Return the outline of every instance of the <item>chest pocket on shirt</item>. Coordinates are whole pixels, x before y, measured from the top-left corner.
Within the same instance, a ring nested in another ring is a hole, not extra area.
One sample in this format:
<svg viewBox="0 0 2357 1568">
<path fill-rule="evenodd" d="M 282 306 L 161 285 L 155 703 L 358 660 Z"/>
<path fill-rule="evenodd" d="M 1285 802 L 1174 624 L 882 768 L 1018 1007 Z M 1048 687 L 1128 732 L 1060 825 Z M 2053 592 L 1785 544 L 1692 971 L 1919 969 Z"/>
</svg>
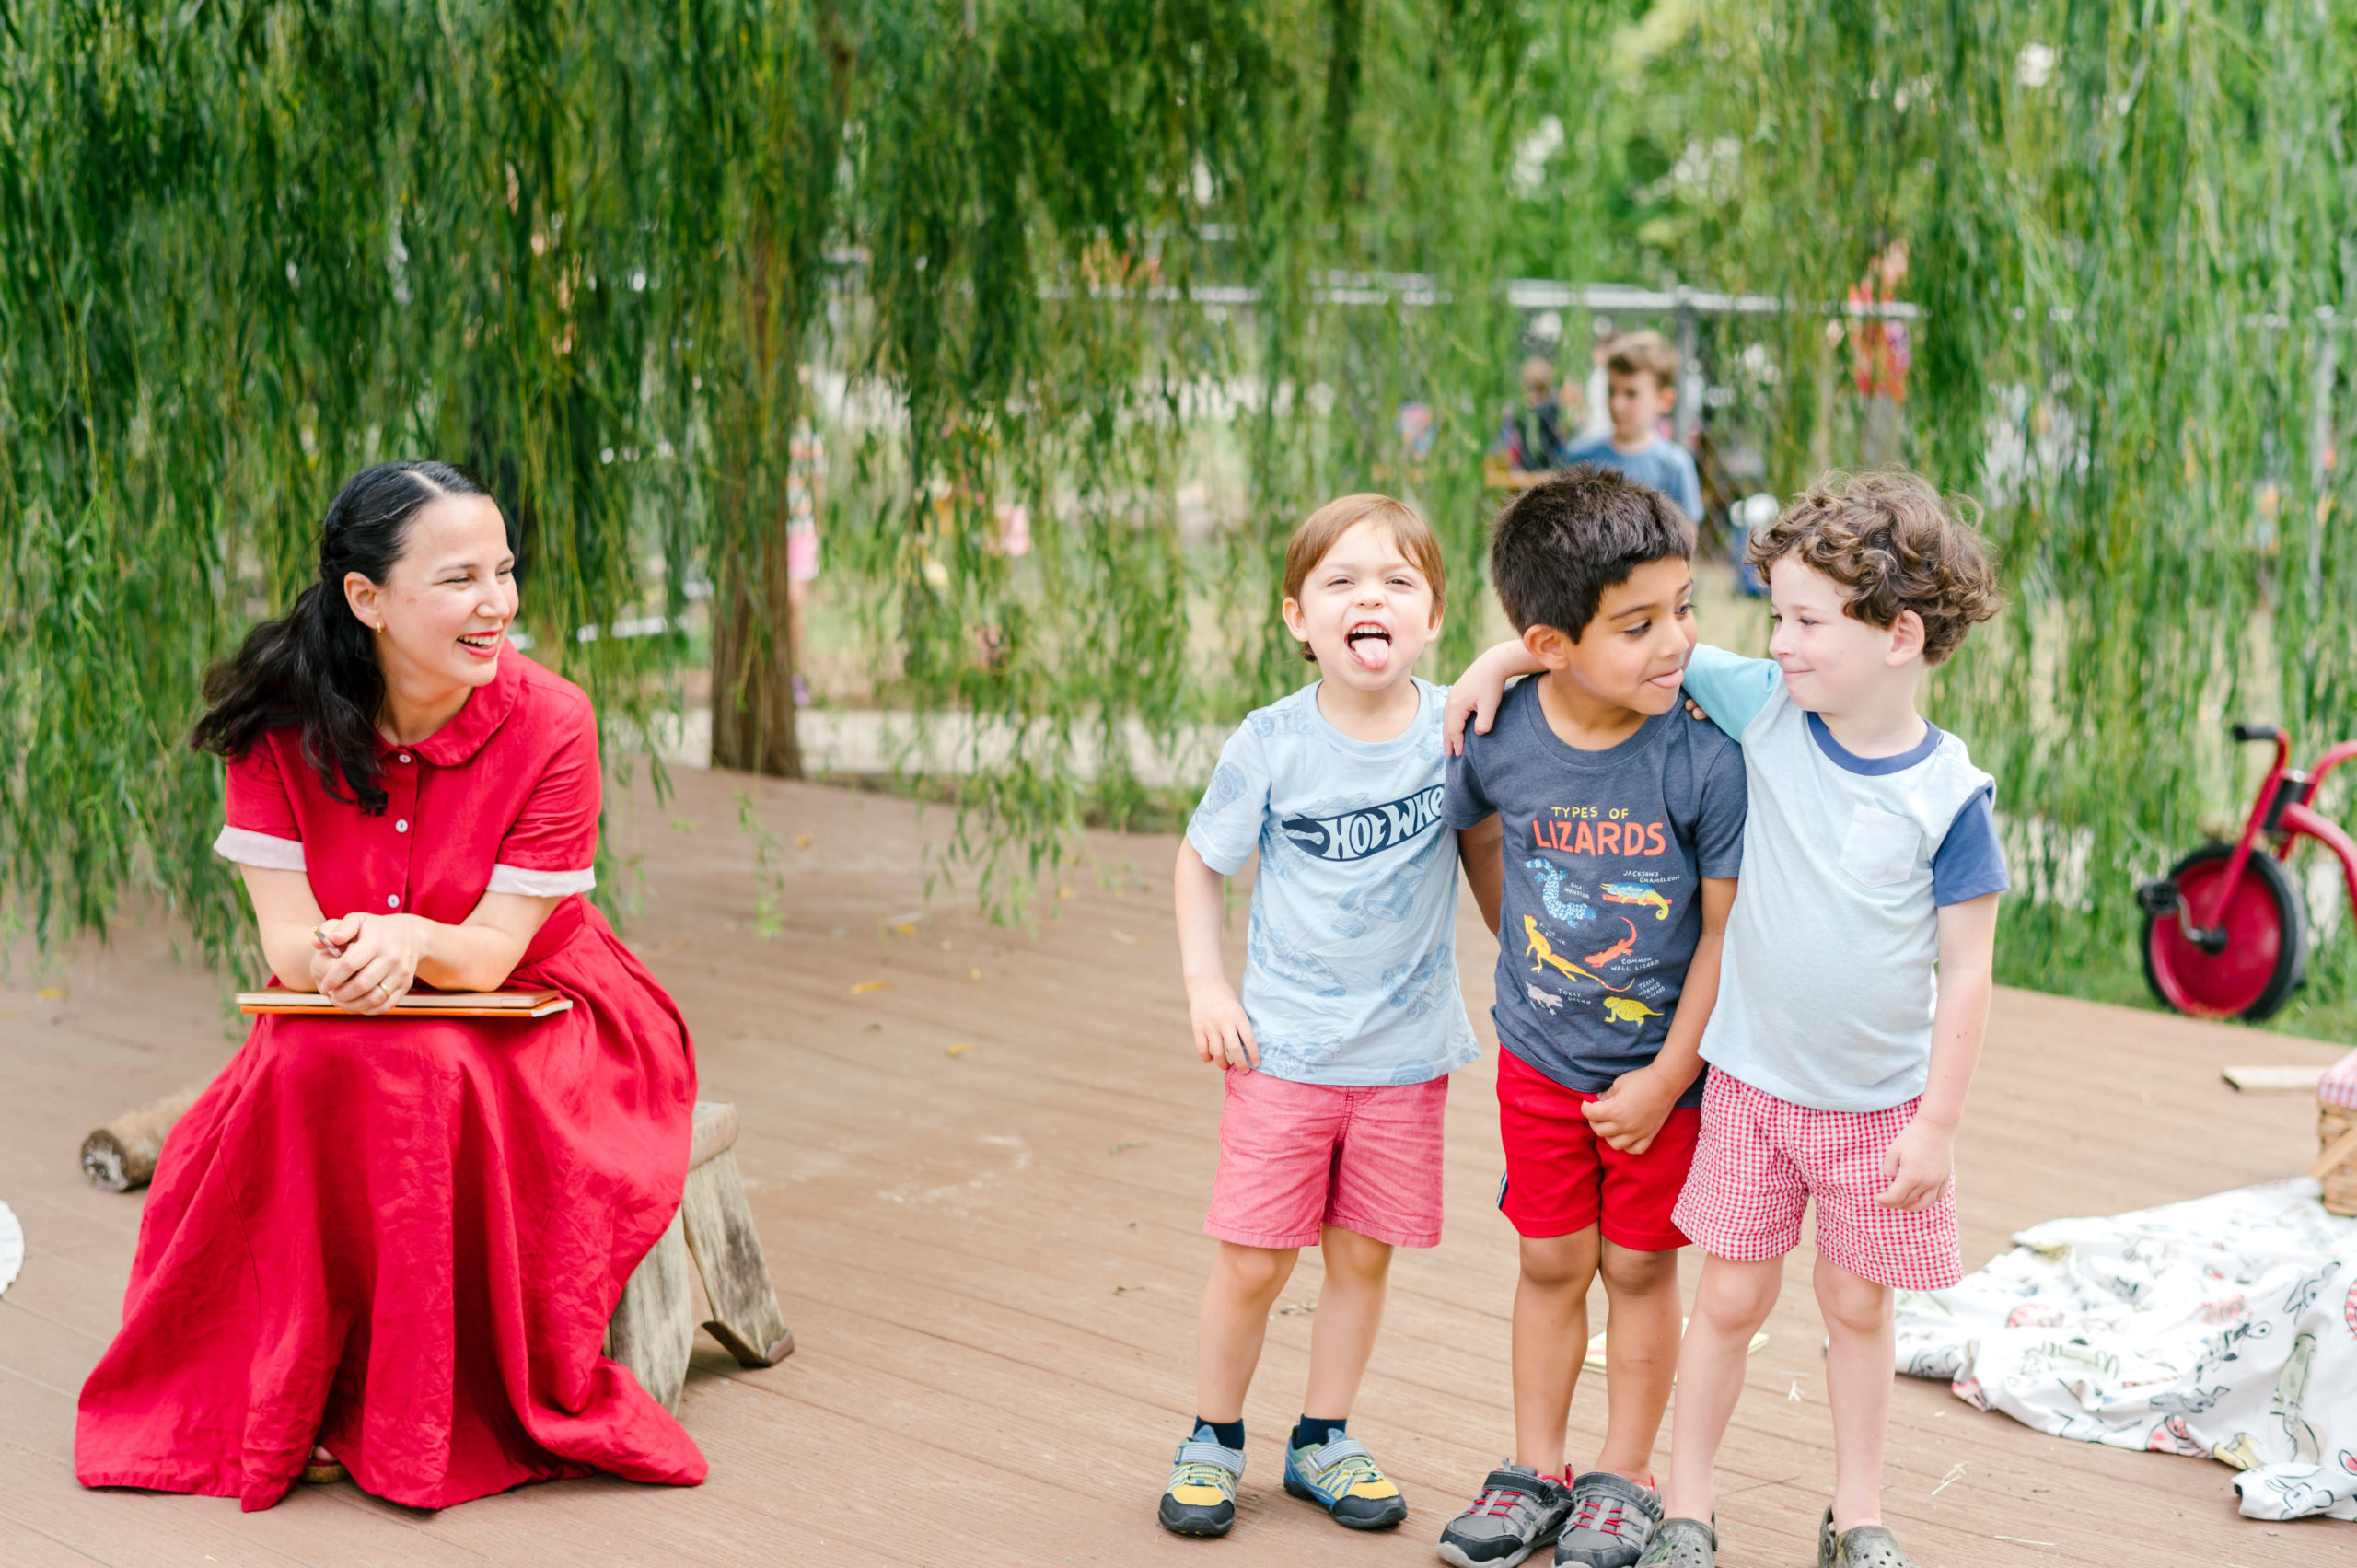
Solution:
<svg viewBox="0 0 2357 1568">
<path fill-rule="evenodd" d="M 1922 840 L 1921 829 L 1911 819 L 1860 805 L 1853 809 L 1840 857 L 1840 866 L 1866 887 L 1882 887 L 1902 880 L 1913 870 Z"/>
</svg>

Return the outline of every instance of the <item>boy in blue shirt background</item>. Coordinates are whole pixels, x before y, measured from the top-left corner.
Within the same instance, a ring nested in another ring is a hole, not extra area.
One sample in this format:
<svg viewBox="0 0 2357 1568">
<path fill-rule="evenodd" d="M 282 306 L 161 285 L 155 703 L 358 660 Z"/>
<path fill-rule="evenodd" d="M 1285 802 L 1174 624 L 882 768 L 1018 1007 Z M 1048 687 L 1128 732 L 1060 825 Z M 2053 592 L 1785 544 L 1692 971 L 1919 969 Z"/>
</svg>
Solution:
<svg viewBox="0 0 2357 1568">
<path fill-rule="evenodd" d="M 1656 332 L 1646 331 L 1616 335 L 1605 347 L 1611 432 L 1572 442 L 1562 455 L 1566 465 L 1588 462 L 1617 470 L 1669 496 L 1690 523 L 1701 520 L 1703 505 L 1695 461 L 1686 448 L 1660 434 L 1659 425 L 1676 405 L 1679 362 L 1677 351 Z"/>
</svg>

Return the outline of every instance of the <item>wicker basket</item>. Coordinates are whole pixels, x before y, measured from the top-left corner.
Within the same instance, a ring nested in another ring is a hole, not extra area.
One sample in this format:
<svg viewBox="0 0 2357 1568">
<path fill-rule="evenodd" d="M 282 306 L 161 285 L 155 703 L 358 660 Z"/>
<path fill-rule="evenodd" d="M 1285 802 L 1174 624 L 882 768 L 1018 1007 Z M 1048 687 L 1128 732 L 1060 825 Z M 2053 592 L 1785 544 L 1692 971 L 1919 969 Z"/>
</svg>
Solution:
<svg viewBox="0 0 2357 1568">
<path fill-rule="evenodd" d="M 2346 1151 L 2333 1167 L 2316 1171 L 2322 1186 L 2321 1202 L 2329 1213 L 2346 1216 L 2357 1216 L 2357 1150 Z M 2328 1151 L 2357 1129 L 2357 1112 L 2327 1102 L 2320 1106 L 2319 1130 L 2322 1150 Z"/>
</svg>

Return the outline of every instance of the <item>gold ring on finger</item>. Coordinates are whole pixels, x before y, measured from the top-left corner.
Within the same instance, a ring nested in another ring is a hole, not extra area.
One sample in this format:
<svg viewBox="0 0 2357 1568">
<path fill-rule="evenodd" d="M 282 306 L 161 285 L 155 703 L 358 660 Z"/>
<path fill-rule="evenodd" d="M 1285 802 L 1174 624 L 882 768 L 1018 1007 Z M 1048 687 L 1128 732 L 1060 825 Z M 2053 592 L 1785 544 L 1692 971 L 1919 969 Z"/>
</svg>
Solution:
<svg viewBox="0 0 2357 1568">
<path fill-rule="evenodd" d="M 377 983 L 376 990 L 383 995 L 387 1000 L 390 1000 L 392 995 L 387 983 L 381 980 Z"/>
</svg>

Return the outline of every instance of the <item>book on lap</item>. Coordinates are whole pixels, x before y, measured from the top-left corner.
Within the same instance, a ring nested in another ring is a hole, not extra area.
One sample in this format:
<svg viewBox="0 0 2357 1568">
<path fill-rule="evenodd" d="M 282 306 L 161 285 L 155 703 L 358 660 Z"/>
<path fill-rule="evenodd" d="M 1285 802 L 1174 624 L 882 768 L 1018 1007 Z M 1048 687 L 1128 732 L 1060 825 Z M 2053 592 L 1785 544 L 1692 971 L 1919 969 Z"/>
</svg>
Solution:
<svg viewBox="0 0 2357 1568">
<path fill-rule="evenodd" d="M 411 992 L 401 996 L 388 1013 L 374 1015 L 350 1014 L 319 993 L 272 989 L 240 993 L 238 999 L 242 1013 L 284 1015 L 334 1015 L 343 1016 L 409 1016 L 539 1017 L 571 1009 L 573 1002 L 553 989 L 474 993 Z"/>
</svg>

